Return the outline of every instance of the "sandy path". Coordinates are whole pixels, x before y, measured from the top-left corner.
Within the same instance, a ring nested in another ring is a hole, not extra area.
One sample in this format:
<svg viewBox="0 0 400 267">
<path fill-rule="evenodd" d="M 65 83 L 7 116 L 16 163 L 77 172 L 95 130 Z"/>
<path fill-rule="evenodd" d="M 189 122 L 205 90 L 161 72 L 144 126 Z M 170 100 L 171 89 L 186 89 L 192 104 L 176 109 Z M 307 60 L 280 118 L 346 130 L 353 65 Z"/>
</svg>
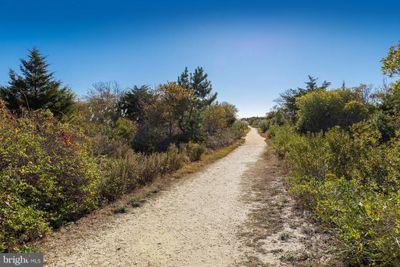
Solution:
<svg viewBox="0 0 400 267">
<path fill-rule="evenodd" d="M 244 203 L 241 199 L 243 189 L 242 177 L 248 170 L 250 163 L 255 163 L 262 157 L 266 144 L 253 127 L 246 137 L 246 142 L 226 157 L 210 165 L 201 171 L 192 175 L 168 190 L 161 192 L 159 196 L 138 209 L 131 209 L 125 214 L 116 215 L 107 220 L 106 225 L 97 226 L 88 233 L 81 233 L 78 226 L 72 233 L 68 233 L 46 241 L 45 259 L 48 265 L 57 266 L 231 266 L 242 261 L 243 254 L 237 232 L 241 225 L 245 223 L 249 210 L 249 205 Z"/>
</svg>

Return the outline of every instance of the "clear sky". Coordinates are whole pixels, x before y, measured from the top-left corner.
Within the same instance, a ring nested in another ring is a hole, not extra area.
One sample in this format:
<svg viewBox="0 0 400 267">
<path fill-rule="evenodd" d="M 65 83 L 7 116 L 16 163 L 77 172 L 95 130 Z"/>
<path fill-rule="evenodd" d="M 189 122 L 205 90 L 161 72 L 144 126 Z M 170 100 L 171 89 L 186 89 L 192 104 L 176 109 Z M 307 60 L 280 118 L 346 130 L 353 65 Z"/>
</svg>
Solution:
<svg viewBox="0 0 400 267">
<path fill-rule="evenodd" d="M 20 58 L 24 58 L 28 50 L 34 46 L 47 56 L 56 77 L 68 85 L 81 97 L 96 81 L 118 81 L 123 88 L 144 84 L 153 86 L 168 81 L 174 81 L 185 66 L 193 69 L 197 66 L 203 66 L 219 95 L 219 100 L 235 104 L 239 109 L 240 116 L 264 115 L 273 105 L 280 92 L 303 85 L 308 74 L 333 82 L 333 87 L 339 87 L 344 80 L 348 86 L 355 86 L 362 82 L 380 87 L 385 79 L 380 70 L 380 60 L 386 53 L 389 47 L 400 40 L 400 3 L 396 1 L 285 1 L 235 0 L 223 1 L 213 0 L 181 1 L 177 0 L 161 1 L 143 0 L 119 1 L 84 0 L 36 1 L 0 0 L 0 84 L 7 84 L 9 67 L 17 70 Z"/>
</svg>

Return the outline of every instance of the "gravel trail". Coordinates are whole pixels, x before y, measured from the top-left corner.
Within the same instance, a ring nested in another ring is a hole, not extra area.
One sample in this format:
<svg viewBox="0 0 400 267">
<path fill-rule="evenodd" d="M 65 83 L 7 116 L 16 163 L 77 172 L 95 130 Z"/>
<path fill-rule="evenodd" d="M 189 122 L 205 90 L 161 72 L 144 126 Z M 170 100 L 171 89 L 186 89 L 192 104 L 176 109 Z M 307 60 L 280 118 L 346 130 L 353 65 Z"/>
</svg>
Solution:
<svg viewBox="0 0 400 267">
<path fill-rule="evenodd" d="M 80 231 L 80 225 L 75 225 L 74 231 L 68 231 L 46 241 L 45 260 L 47 265 L 54 266 L 232 266 L 242 262 L 244 254 L 238 232 L 240 227 L 245 223 L 251 207 L 242 200 L 243 190 L 242 176 L 246 173 L 251 165 L 261 159 L 266 146 L 264 139 L 252 127 L 246 138 L 245 143 L 227 156 L 206 167 L 201 171 L 191 175 L 167 190 L 160 192 L 159 196 L 145 203 L 140 209 L 129 209 L 127 213 L 116 215 L 103 222 L 92 227 L 91 231 Z"/>
</svg>

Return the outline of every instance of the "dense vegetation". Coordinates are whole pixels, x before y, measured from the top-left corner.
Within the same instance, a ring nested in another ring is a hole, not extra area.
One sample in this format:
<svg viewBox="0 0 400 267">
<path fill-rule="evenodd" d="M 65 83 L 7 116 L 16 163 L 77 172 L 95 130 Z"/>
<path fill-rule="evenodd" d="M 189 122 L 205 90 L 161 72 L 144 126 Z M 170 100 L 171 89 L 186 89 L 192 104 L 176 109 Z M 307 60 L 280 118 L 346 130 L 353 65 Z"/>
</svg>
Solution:
<svg viewBox="0 0 400 267">
<path fill-rule="evenodd" d="M 147 86 L 138 86 L 122 91 L 116 83 L 96 83 L 85 100 L 77 100 L 70 89 L 61 85 L 48 70 L 46 60 L 36 48 L 29 52 L 28 60 L 22 60 L 20 75 L 11 70 L 9 84 L 0 88 L 0 251 L 16 251 L 27 242 L 41 237 L 49 231 L 81 216 L 152 180 L 156 177 L 177 170 L 187 162 L 199 160 L 204 152 L 231 144 L 245 133 L 248 125 L 236 120 L 236 107 L 227 103 L 218 103 L 207 76 L 202 68 L 198 68 L 191 75 L 186 68 L 176 83 L 165 83 L 153 89 Z"/>
<path fill-rule="evenodd" d="M 315 78 L 310 77 L 306 88 L 292 89 L 282 94 L 277 108 L 259 123 L 271 138 L 278 154 L 288 162 L 291 170 L 289 181 L 290 190 L 304 207 L 312 211 L 316 219 L 333 229 L 340 241 L 339 250 L 347 263 L 352 265 L 395 266 L 400 265 L 400 81 L 395 82 L 380 90 L 373 92 L 364 84 L 354 88 L 348 88 L 344 85 L 339 89 L 328 90 L 329 83 L 325 82 L 319 87 Z M 382 60 L 382 71 L 391 77 L 399 76 L 400 72 L 400 45 L 391 48 L 387 57 Z"/>
</svg>

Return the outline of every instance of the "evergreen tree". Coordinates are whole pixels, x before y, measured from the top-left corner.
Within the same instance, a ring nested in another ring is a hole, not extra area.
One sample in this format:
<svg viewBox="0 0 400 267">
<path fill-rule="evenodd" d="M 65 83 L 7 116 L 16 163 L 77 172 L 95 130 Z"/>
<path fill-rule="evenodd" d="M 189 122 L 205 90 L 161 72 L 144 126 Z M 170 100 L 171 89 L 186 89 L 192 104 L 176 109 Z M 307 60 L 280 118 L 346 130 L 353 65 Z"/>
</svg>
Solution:
<svg viewBox="0 0 400 267">
<path fill-rule="evenodd" d="M 55 116 L 60 117 L 65 114 L 69 113 L 72 109 L 74 95 L 68 87 L 62 87 L 61 82 L 54 79 L 52 73 L 48 71 L 48 65 L 45 57 L 41 55 L 37 49 L 33 48 L 29 52 L 27 60 L 21 59 L 21 64 L 20 66 L 21 76 L 11 69 L 9 73 L 9 85 L 5 87 L 0 88 L 0 95 L 5 101 L 8 108 L 13 112 L 20 113 L 25 109 L 30 110 L 45 109 L 49 109 Z"/>
<path fill-rule="evenodd" d="M 200 107 L 203 107 L 209 105 L 216 100 L 217 96 L 217 93 L 215 93 L 211 94 L 212 88 L 211 82 L 208 80 L 208 76 L 204 71 L 202 67 L 199 67 L 195 69 L 195 72 L 191 75 L 190 84 L 190 89 L 194 91 L 195 95 L 199 98 L 200 102 Z"/>
<path fill-rule="evenodd" d="M 132 89 L 124 93 L 119 104 L 120 109 L 122 114 L 124 114 L 130 119 L 136 121 L 140 123 L 144 121 L 145 119 L 146 108 L 148 108 L 156 99 L 155 93 L 151 89 L 150 87 L 146 85 L 139 86 L 141 87 L 136 86 Z"/>
<path fill-rule="evenodd" d="M 185 69 L 182 73 L 178 78 L 177 84 L 186 89 L 190 89 L 190 79 L 188 69 L 186 66 Z"/>
<path fill-rule="evenodd" d="M 189 73 L 187 67 L 178 78 L 177 83 L 182 87 L 186 89 L 192 90 L 197 98 L 197 107 L 202 108 L 209 105 L 215 101 L 217 97 L 217 93 L 212 93 L 212 87 L 211 83 L 208 79 L 208 75 L 205 73 L 203 68 L 201 67 L 196 68 L 194 73 Z"/>
<path fill-rule="evenodd" d="M 317 81 L 319 79 L 312 76 L 308 75 L 308 79 L 309 79 L 306 83 L 305 81 L 306 87 L 305 89 L 301 88 L 298 90 L 306 93 L 311 91 L 320 90 L 325 90 L 329 87 L 331 83 L 326 81 L 322 81 L 324 82 L 320 85 L 322 86 L 318 86 Z"/>
</svg>

